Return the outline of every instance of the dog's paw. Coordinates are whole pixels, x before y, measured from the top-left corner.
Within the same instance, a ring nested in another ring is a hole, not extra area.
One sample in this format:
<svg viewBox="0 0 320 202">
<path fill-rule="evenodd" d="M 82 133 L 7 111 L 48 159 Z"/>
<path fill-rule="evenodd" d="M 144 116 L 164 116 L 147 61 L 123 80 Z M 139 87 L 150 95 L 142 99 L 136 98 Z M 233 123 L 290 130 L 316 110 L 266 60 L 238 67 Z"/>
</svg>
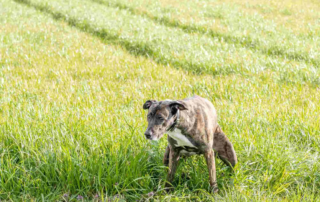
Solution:
<svg viewBox="0 0 320 202">
<path fill-rule="evenodd" d="M 217 186 L 213 186 L 215 187 L 211 187 L 211 193 L 214 194 L 218 193 L 219 190 Z"/>
<path fill-rule="evenodd" d="M 182 179 L 185 180 L 190 180 L 191 178 L 188 173 L 182 173 L 181 176 Z"/>
<path fill-rule="evenodd" d="M 214 193 L 218 193 L 219 190 L 218 187 L 217 183 L 213 183 L 210 187 L 211 189 L 211 193 L 216 194 Z"/>
<path fill-rule="evenodd" d="M 169 183 L 166 183 L 165 186 L 164 190 L 168 193 L 173 192 L 174 191 L 174 187 Z"/>
</svg>

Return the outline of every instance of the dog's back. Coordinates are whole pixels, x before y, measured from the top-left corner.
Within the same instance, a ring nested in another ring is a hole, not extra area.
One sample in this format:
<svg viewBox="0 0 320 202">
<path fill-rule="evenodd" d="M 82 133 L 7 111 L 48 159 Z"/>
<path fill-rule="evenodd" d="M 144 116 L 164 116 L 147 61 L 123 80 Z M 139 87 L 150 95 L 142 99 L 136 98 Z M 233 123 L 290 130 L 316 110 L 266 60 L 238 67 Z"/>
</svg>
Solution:
<svg viewBox="0 0 320 202">
<path fill-rule="evenodd" d="M 205 142 L 208 147 L 212 147 L 214 138 L 214 133 L 218 126 L 217 119 L 217 114 L 215 109 L 212 103 L 208 100 L 197 95 L 179 101 L 182 102 L 187 106 L 188 110 L 182 111 L 183 115 L 182 118 L 187 119 L 180 122 L 185 124 L 183 127 L 186 133 L 187 133 L 194 138 L 202 142 Z"/>
</svg>

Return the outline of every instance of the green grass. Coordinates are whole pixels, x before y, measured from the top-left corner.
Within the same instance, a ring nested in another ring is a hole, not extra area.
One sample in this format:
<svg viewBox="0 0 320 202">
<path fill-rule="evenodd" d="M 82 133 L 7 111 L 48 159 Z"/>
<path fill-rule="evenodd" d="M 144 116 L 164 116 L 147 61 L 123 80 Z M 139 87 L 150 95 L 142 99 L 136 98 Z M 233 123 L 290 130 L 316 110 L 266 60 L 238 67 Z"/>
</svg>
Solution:
<svg viewBox="0 0 320 202">
<path fill-rule="evenodd" d="M 77 201 L 78 195 L 84 196 L 83 201 L 109 200 L 114 201 L 273 201 L 320 201 L 320 92 L 320 59 L 320 29 L 319 25 L 320 5 L 317 1 L 309 0 L 304 2 L 284 0 L 280 3 L 263 0 L 194 1 L 188 0 L 183 2 L 162 0 L 157 1 L 99 0 L 55 0 L 0 0 L 0 201 Z M 237 153 L 239 162 L 233 176 L 218 159 L 217 176 L 220 192 L 215 195 L 209 193 L 208 173 L 203 157 L 196 156 L 188 159 L 180 165 L 174 183 L 176 190 L 168 195 L 163 189 L 167 170 L 162 164 L 162 158 L 167 141 L 165 137 L 156 143 L 151 143 L 145 140 L 143 133 L 146 127 L 146 112 L 141 108 L 146 99 L 181 99 L 195 94 L 208 98 L 217 108 L 220 125 L 233 143 Z M 154 196 L 148 195 L 152 191 Z"/>
</svg>

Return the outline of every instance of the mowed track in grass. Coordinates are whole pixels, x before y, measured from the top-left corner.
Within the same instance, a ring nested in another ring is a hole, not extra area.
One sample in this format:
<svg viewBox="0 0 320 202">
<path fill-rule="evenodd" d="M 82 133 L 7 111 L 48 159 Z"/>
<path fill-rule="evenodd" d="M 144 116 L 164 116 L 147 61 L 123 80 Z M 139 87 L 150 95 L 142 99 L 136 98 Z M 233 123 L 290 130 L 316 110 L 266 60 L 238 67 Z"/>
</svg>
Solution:
<svg viewBox="0 0 320 202">
<path fill-rule="evenodd" d="M 206 1 L 187 1 L 182 5 L 160 0 L 156 3 L 141 1 L 71 0 L 73 1 L 5 0 L 0 2 L 0 60 L 0 200 L 63 200 L 67 198 L 75 201 L 79 194 L 87 200 L 104 199 L 135 201 L 140 200 L 209 200 L 216 199 L 228 201 L 243 200 L 297 200 L 306 201 L 319 200 L 320 174 L 319 152 L 320 124 L 319 89 L 319 25 L 315 22 L 319 15 L 311 10 L 301 10 L 303 22 L 278 24 L 272 20 L 271 11 L 280 21 L 301 19 L 294 14 L 296 8 L 288 2 L 279 14 L 277 6 L 264 2 L 243 4 L 235 0 L 224 3 L 217 1 L 204 7 Z M 146 114 L 141 107 L 146 99 L 179 99 L 197 94 L 212 101 L 218 110 L 221 126 L 233 143 L 238 154 L 239 162 L 232 176 L 223 164 L 217 165 L 217 175 L 220 192 L 214 196 L 209 193 L 208 173 L 203 158 L 194 156 L 181 164 L 174 183 L 176 190 L 168 195 L 162 190 L 167 169 L 162 166 L 161 160 L 166 144 L 166 137 L 156 144 L 146 141 L 143 135 L 146 125 Z M 319 11 L 316 2 L 309 1 L 304 6 Z M 275 28 L 273 34 L 264 33 L 271 27 Z M 154 191 L 154 197 L 147 194 Z M 189 175 L 190 179 L 181 176 Z"/>
<path fill-rule="evenodd" d="M 166 26 L 179 28 L 189 33 L 197 32 L 208 35 L 233 44 L 240 44 L 246 48 L 266 54 L 285 57 L 290 59 L 303 60 L 311 63 L 317 65 L 319 64 L 319 53 L 316 48 L 320 46 L 319 42 L 319 28 L 310 26 L 306 28 L 304 23 L 299 23 L 300 21 L 309 16 L 304 13 L 302 7 L 306 9 L 312 9 L 310 5 L 299 4 L 292 12 L 298 12 L 297 17 L 292 19 L 286 19 L 290 28 L 297 24 L 302 28 L 305 29 L 305 33 L 299 33 L 299 35 L 287 27 L 280 26 L 283 21 L 273 22 L 280 19 L 273 15 L 272 20 L 265 18 L 256 12 L 255 15 L 249 15 L 238 8 L 240 5 L 225 4 L 223 2 L 194 1 L 187 4 L 181 4 L 180 2 L 168 1 L 153 1 L 99 0 L 91 0 L 103 5 L 126 10 L 136 15 L 140 15 L 159 23 L 166 25 Z M 291 15 L 288 10 L 279 8 L 281 4 L 272 11 L 279 9 L 282 15 Z M 313 14 L 312 19 L 315 24 L 319 15 Z M 249 3 L 246 7 L 250 7 Z"/>
</svg>

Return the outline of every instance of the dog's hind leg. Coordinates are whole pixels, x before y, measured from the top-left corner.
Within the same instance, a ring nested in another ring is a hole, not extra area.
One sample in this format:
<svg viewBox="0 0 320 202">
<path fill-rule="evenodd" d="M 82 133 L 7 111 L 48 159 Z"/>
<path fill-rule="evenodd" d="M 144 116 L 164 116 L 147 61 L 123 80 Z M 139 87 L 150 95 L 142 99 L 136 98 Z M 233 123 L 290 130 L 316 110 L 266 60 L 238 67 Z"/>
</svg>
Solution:
<svg viewBox="0 0 320 202">
<path fill-rule="evenodd" d="M 220 127 L 221 126 L 218 126 L 214 134 L 214 138 L 213 149 L 218 153 L 218 157 L 226 164 L 229 166 L 234 167 L 237 162 L 237 157 L 234 148 L 232 144 L 227 137 L 223 132 Z"/>
<path fill-rule="evenodd" d="M 169 165 L 169 161 L 170 149 L 169 145 L 167 145 L 164 155 L 163 162 L 165 166 L 168 166 Z"/>
</svg>

